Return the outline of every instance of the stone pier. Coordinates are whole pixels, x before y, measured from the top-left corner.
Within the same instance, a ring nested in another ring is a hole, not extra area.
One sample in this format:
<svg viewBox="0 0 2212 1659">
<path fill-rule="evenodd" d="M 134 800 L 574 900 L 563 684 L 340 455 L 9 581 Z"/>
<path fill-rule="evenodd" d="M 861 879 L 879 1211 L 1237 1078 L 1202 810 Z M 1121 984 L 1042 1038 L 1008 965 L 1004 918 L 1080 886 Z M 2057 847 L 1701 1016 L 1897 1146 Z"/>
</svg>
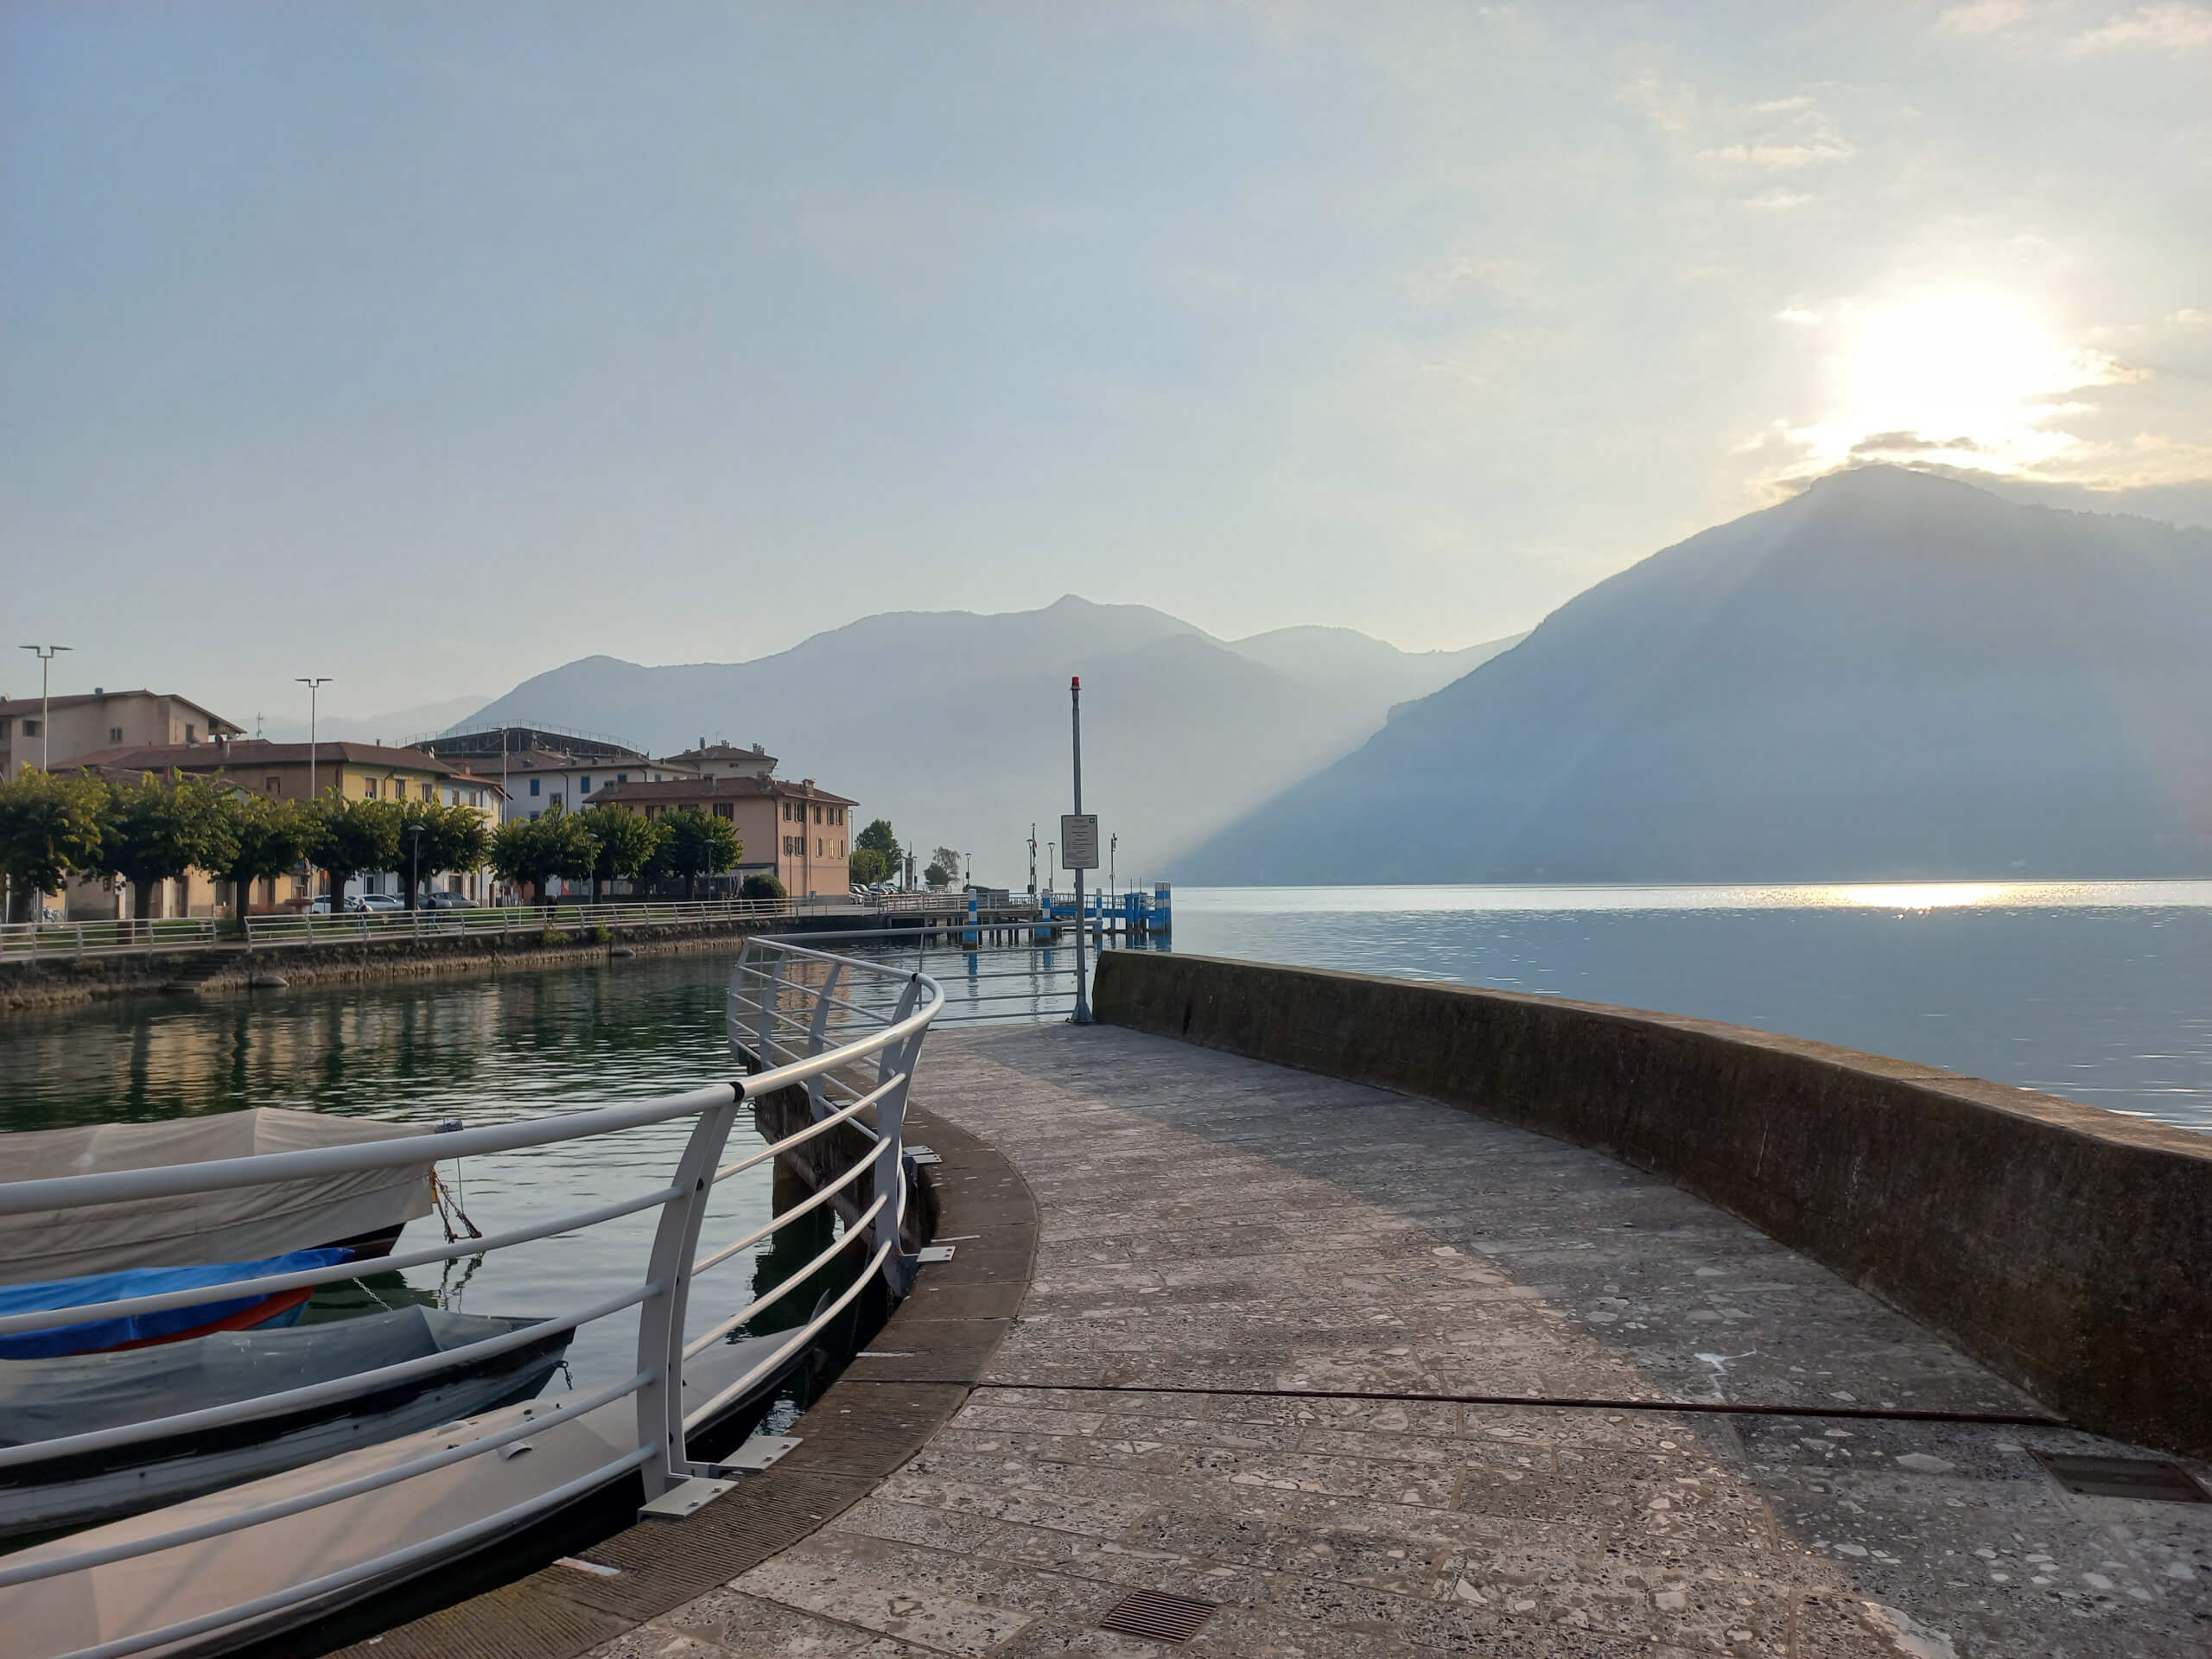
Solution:
<svg viewBox="0 0 2212 1659">
<path fill-rule="evenodd" d="M 2212 1504 L 2069 1491 L 2044 1458 L 2134 1458 L 2208 1478 L 2208 1467 L 2090 1433 L 1872 1294 L 1653 1172 L 1452 1104 L 1125 1029 L 1049 1027 L 933 1034 L 915 1096 L 947 1144 L 942 1238 L 955 1249 L 798 1431 L 821 1447 L 792 1540 L 715 1554 L 747 1503 L 775 1503 L 774 1471 L 694 1518 L 586 1553 L 619 1573 L 537 1576 L 639 1623 L 591 1649 L 601 1659 L 1058 1655 L 1521 1656 L 2177 1659 L 2212 1653 Z M 1116 1629 L 1126 1598 L 1171 1596 L 1196 1628 L 1178 1645 Z M 727 1569 L 705 1590 L 641 1589 L 685 1552 Z M 874 1462 L 861 1450 L 877 1408 L 907 1414 Z"/>
</svg>

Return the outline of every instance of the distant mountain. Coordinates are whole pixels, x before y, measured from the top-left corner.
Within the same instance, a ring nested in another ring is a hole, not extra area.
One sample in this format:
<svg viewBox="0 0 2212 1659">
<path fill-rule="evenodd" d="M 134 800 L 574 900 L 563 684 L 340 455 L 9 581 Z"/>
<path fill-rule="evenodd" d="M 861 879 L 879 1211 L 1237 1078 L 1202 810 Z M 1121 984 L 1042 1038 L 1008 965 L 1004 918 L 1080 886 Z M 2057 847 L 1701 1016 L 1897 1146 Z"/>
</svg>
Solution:
<svg viewBox="0 0 2212 1659">
<path fill-rule="evenodd" d="M 890 613 L 869 617 L 752 662 L 650 667 L 599 656 L 539 674 L 474 714 L 466 724 L 543 723 L 610 734 L 661 754 L 715 738 L 762 745 L 783 761 L 779 772 L 860 798 L 864 818 L 887 815 L 910 845 L 973 850 L 977 877 L 1001 882 L 1027 875 L 1023 844 L 1033 821 L 1042 849 L 1070 802 L 1068 677 L 1084 678 L 1085 803 L 1122 841 L 1121 873 L 1143 874 L 1379 730 L 1392 703 L 1436 690 L 1484 652 L 1406 653 L 1344 628 L 1294 629 L 1230 644 L 1149 607 L 1097 605 L 1070 595 L 1041 610 L 1016 613 Z"/>
<path fill-rule="evenodd" d="M 315 734 L 320 741 L 380 741 L 398 744 L 416 736 L 439 731 L 465 720 L 491 702 L 486 695 L 473 695 L 414 706 L 364 717 L 324 714 L 315 723 Z M 305 741 L 310 734 L 305 720 L 266 721 L 263 734 L 279 741 Z"/>
<path fill-rule="evenodd" d="M 1230 650 L 1314 688 L 1364 702 L 1383 693 L 1386 706 L 1424 696 L 1520 642 L 1527 635 L 1518 634 L 1450 652 L 1407 652 L 1350 628 L 1318 626 L 1286 627 L 1227 643 Z"/>
<path fill-rule="evenodd" d="M 1788 503 L 1711 530 L 1649 558 L 1565 604 L 1519 645 L 1396 715 L 1363 747 L 1225 829 L 1175 866 L 1186 880 L 1240 883 L 1810 880 L 1922 877 L 2107 877 L 2212 874 L 2212 531 L 2013 504 L 1964 483 L 1885 467 L 1831 475 Z"/>
</svg>

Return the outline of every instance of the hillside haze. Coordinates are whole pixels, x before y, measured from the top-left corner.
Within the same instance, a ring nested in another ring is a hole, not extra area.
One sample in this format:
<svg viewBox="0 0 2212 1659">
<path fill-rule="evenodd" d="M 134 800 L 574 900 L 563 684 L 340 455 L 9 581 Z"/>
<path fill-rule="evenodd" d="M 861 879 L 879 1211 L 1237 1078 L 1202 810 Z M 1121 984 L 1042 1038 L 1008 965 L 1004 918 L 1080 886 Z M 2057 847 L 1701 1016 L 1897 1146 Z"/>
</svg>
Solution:
<svg viewBox="0 0 2212 1659">
<path fill-rule="evenodd" d="M 1453 652 L 1408 653 L 1345 628 L 1297 628 L 1229 643 L 1148 607 L 1097 605 L 1071 595 L 1040 611 L 1006 613 L 887 612 L 816 636 L 785 652 L 745 662 L 648 666 L 595 656 L 540 674 L 474 714 L 467 726 L 540 721 L 608 734 L 664 754 L 706 739 L 761 744 L 782 760 L 781 776 L 808 778 L 861 801 L 861 817 L 889 816 L 905 842 L 925 851 L 941 843 L 974 853 L 976 878 L 1002 883 L 1026 878 L 1026 838 L 1034 821 L 1041 849 L 1070 804 L 1068 677 L 1084 678 L 1085 804 L 1121 841 L 1120 873 L 1143 875 L 1248 810 L 1349 751 L 1382 727 L 1391 704 L 1427 695 L 1511 641 Z"/>
<path fill-rule="evenodd" d="M 1693 537 L 1577 596 L 1512 650 L 1406 709 L 1363 747 L 1225 830 L 1176 866 L 1185 880 L 1218 883 L 1783 881 L 1946 877 L 2113 877 L 2212 874 L 2212 531 L 2016 505 L 1965 484 L 1885 467 L 1832 475 L 1787 503 Z"/>
</svg>

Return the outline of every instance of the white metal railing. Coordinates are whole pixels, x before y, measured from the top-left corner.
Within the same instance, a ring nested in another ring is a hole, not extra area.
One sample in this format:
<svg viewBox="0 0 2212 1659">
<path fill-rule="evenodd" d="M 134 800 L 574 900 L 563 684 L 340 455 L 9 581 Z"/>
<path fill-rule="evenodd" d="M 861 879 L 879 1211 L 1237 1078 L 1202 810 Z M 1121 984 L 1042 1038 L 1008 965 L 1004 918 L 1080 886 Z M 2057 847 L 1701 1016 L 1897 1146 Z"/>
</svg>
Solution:
<svg viewBox="0 0 2212 1659">
<path fill-rule="evenodd" d="M 615 1460 L 507 1510 L 250 1601 L 76 1649 L 77 1659 L 112 1659 L 219 1630 L 431 1563 L 638 1470 L 648 1499 L 708 1470 L 690 1461 L 686 1440 L 802 1353 L 880 1273 L 902 1294 L 916 1265 L 899 1243 L 906 1195 L 901 1132 L 906 1096 L 924 1037 L 944 1002 L 937 982 L 914 969 L 753 938 L 732 977 L 730 1007 L 763 982 L 774 989 L 744 1004 L 772 1034 L 760 1048 L 731 1035 L 751 1074 L 681 1094 L 438 1135 L 438 1160 L 524 1151 L 690 1118 L 693 1126 L 666 1185 L 612 1203 L 477 1237 L 222 1285 L 226 1301 L 502 1250 L 657 1208 L 660 1215 L 641 1278 L 613 1294 L 502 1336 L 329 1382 L 101 1430 L 0 1447 L 0 1468 L 246 1421 L 360 1395 L 486 1358 L 639 1307 L 635 1370 L 628 1378 L 557 1402 L 562 1421 L 632 1397 L 636 1444 Z M 0 1217 L 254 1186 L 291 1179 L 419 1165 L 423 1146 L 413 1136 L 359 1145 L 0 1185 Z M 0 1567 L 0 1596 L 10 1587 L 108 1566 L 261 1525 L 411 1479 L 546 1430 L 543 1410 L 533 1420 L 359 1476 L 190 1524 L 72 1551 L 43 1550 Z M 734 1242 L 702 1252 L 699 1235 L 717 1184 L 846 1124 L 871 1138 L 877 1148 L 835 1185 Z M 837 1238 L 799 1271 L 687 1343 L 685 1319 L 693 1281 L 857 1184 L 871 1175 L 869 1199 Z M 775 1339 L 772 1349 L 696 1408 L 683 1408 L 684 1367 L 847 1250 L 867 1251 L 865 1269 L 836 1298 Z M 727 1164 L 721 1161 L 741 1104 L 793 1086 L 833 1105 L 790 1136 Z M 207 1287 L 0 1317 L 1 1335 L 207 1301 Z M 863 1001 L 836 995 L 857 984 L 868 988 Z"/>
<path fill-rule="evenodd" d="M 965 897 L 962 893 L 904 893 L 680 901 L 567 901 L 544 906 L 254 914 L 245 918 L 245 942 L 255 947 L 278 947 L 392 939 L 489 935 L 596 932 L 597 929 L 835 915 L 964 914 Z M 238 939 L 236 922 L 208 918 L 0 923 L 0 957 L 62 958 L 111 954 L 205 949 Z M 1010 908 L 1027 912 L 1027 900 L 1017 899 Z M 987 914 L 1002 919 L 1001 908 L 993 906 Z"/>
<path fill-rule="evenodd" d="M 204 949 L 217 942 L 221 924 L 208 918 L 168 918 L 137 920 L 129 918 L 69 922 L 0 923 L 0 957 L 57 958 L 127 952 L 157 952 L 164 950 Z"/>
</svg>

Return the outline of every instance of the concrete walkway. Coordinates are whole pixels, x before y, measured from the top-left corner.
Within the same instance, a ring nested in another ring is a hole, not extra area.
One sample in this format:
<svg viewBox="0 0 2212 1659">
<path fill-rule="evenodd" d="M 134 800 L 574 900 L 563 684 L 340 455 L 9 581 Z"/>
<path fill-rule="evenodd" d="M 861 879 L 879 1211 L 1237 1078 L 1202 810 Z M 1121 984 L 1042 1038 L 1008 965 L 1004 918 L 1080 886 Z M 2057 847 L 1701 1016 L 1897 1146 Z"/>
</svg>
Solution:
<svg viewBox="0 0 2212 1659">
<path fill-rule="evenodd" d="M 931 1109 L 991 1142 L 1031 1185 L 1044 1223 L 1033 1287 L 983 1385 L 922 1452 L 831 1524 L 699 1600 L 596 1649 L 607 1659 L 640 1656 L 1166 1654 L 1173 1649 L 1099 1628 L 1130 1591 L 1162 1591 L 1212 1605 L 1187 1649 L 1234 1655 L 1762 1656 L 2201 1656 L 2212 1651 L 2212 1506 L 2069 1495 L 2031 1453 L 2127 1454 L 2131 1449 L 2060 1427 L 1819 1414 L 1920 1412 L 2037 1418 L 2036 1404 L 1902 1317 L 1718 1211 L 1602 1157 L 1440 1106 L 1116 1029 L 1052 1027 L 935 1035 L 918 1087 Z M 888 1382 L 928 1376 L 928 1353 L 880 1351 L 849 1373 Z M 1668 1409 L 1690 1402 L 1769 1408 L 1742 1414 Z M 1439 1403 L 1422 1394 L 1554 1403 Z"/>
</svg>

